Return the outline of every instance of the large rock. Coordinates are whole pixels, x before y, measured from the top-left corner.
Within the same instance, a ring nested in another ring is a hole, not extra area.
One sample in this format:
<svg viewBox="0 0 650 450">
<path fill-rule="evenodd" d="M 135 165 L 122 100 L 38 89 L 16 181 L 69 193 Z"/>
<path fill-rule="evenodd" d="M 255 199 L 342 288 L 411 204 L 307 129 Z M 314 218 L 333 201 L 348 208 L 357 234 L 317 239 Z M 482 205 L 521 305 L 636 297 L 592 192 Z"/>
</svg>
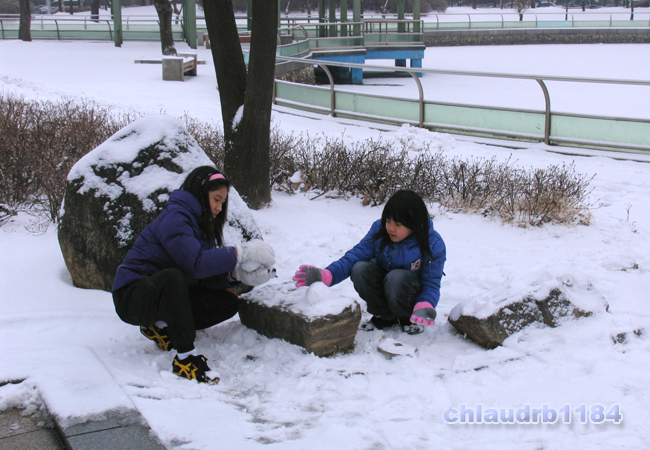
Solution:
<svg viewBox="0 0 650 450">
<path fill-rule="evenodd" d="M 564 278 L 550 281 L 541 285 L 532 293 L 519 300 L 504 299 L 496 302 L 469 300 L 458 304 L 451 311 L 449 321 L 456 329 L 484 348 L 491 349 L 501 346 L 505 339 L 534 323 L 544 324 L 550 327 L 556 327 L 567 320 L 590 316 L 600 308 L 606 310 L 608 306 L 602 297 L 590 284 L 580 285 L 569 279 Z"/>
<path fill-rule="evenodd" d="M 361 316 L 360 305 L 354 299 L 336 296 L 324 283 L 317 282 L 306 288 L 295 288 L 292 283 L 279 286 L 275 284 L 266 285 L 245 296 L 240 307 L 239 314 L 242 324 L 270 338 L 278 338 L 302 347 L 317 356 L 329 356 L 336 353 L 350 351 L 353 347 Z"/>
<path fill-rule="evenodd" d="M 105 142 L 87 154 L 75 164 L 68 175 L 66 190 L 58 232 L 59 242 L 65 262 L 75 285 L 82 288 L 110 291 L 116 270 L 139 234 L 164 208 L 171 192 L 179 188 L 189 172 L 200 165 L 214 165 L 194 139 L 177 119 L 164 115 L 152 115 L 138 120 L 120 130 Z M 261 234 L 245 204 L 235 189 L 231 188 L 229 196 L 229 219 L 223 233 L 227 243 L 233 244 L 254 238 L 261 238 Z"/>
</svg>

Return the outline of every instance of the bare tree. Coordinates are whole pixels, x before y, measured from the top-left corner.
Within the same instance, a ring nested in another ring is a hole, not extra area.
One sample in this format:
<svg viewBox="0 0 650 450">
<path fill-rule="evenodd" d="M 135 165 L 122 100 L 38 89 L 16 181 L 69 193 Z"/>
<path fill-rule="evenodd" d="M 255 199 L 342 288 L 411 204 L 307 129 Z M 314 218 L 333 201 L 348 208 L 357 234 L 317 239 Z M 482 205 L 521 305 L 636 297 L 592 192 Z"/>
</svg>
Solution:
<svg viewBox="0 0 650 450">
<path fill-rule="evenodd" d="M 31 41 L 31 13 L 30 4 L 29 0 L 19 0 L 20 11 L 19 32 L 19 39 L 26 41 Z"/>
<path fill-rule="evenodd" d="M 91 20 L 98 21 L 99 21 L 100 0 L 91 0 L 90 4 L 91 10 Z"/>
<path fill-rule="evenodd" d="M 154 5 L 159 17 L 159 23 L 162 53 L 164 55 L 175 55 L 177 54 L 174 43 L 172 29 L 172 23 L 173 9 L 169 0 L 154 0 Z"/>
<path fill-rule="evenodd" d="M 519 15 L 519 20 L 523 22 L 523 16 L 525 11 L 526 11 L 530 8 L 533 3 L 533 0 L 515 0 L 514 5 Z"/>
<path fill-rule="evenodd" d="M 277 0 L 253 0 L 249 67 L 247 73 L 236 24 L 231 0 L 204 0 L 204 10 L 208 32 L 210 39 L 219 90 L 224 130 L 225 149 L 224 170 L 251 209 L 259 209 L 271 201 L 269 158 L 271 114 L 277 40 L 278 8 Z"/>
</svg>

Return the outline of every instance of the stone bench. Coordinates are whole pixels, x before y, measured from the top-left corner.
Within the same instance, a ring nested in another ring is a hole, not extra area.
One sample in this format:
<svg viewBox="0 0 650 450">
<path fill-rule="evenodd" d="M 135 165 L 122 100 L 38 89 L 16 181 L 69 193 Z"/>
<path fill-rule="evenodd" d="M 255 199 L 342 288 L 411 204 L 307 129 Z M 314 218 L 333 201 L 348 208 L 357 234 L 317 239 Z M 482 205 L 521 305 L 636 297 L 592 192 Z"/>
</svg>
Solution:
<svg viewBox="0 0 650 450">
<path fill-rule="evenodd" d="M 299 346 L 319 357 L 352 350 L 361 318 L 361 309 L 356 300 L 345 297 L 338 297 L 322 283 L 315 283 L 308 288 L 295 288 L 292 283 L 279 286 L 275 284 L 257 288 L 242 298 L 239 313 L 242 324 L 269 338 L 278 338 Z"/>
<path fill-rule="evenodd" d="M 163 80 L 170 81 L 184 81 L 184 75 L 193 76 L 197 76 L 197 55 L 194 53 L 179 53 L 176 57 L 171 56 L 162 58 L 162 74 Z"/>
</svg>

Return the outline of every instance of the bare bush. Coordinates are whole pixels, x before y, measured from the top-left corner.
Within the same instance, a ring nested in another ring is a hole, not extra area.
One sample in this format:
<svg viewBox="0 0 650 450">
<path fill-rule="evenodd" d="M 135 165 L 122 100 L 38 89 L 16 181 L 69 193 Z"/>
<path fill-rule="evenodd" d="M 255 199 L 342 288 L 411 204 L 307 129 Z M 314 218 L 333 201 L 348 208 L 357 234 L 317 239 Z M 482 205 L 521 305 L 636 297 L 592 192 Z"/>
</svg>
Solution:
<svg viewBox="0 0 650 450">
<path fill-rule="evenodd" d="M 447 2 L 444 0 L 429 0 L 429 4 L 432 10 L 438 12 L 443 13 L 447 10 L 448 6 Z"/>
<path fill-rule="evenodd" d="M 119 117 L 112 116 L 108 109 L 99 107 L 91 103 L 68 100 L 57 102 L 30 102 L 21 97 L 9 96 L 0 96 L 0 204 L 5 219 L 22 211 L 32 214 L 35 218 L 34 229 L 44 229 L 51 222 L 57 222 L 64 194 L 67 175 L 72 166 L 85 154 L 100 144 L 122 127 L 133 120 L 134 116 L 126 114 Z"/>
<path fill-rule="evenodd" d="M 411 189 L 421 194 L 425 200 L 437 203 L 449 210 L 478 213 L 523 225 L 538 226 L 548 222 L 589 224 L 589 186 L 592 179 L 576 173 L 573 165 L 550 166 L 544 169 L 535 168 L 525 169 L 515 166 L 511 159 L 499 161 L 495 158 L 448 159 L 440 149 L 423 148 L 415 153 L 407 141 L 398 144 L 372 139 L 356 142 L 348 142 L 343 138 L 310 139 L 292 135 L 288 144 L 278 145 L 282 155 L 275 155 L 272 148 L 273 173 L 272 182 L 275 188 L 291 192 L 299 187 L 290 181 L 296 173 L 300 173 L 301 190 L 315 192 L 317 197 L 329 193 L 361 196 L 365 205 L 380 205 L 399 189 Z"/>
<path fill-rule="evenodd" d="M 548 223 L 589 223 L 589 200 L 591 178 L 576 173 L 573 165 L 556 165 L 545 168 L 520 168 L 510 159 L 499 161 L 495 158 L 447 158 L 441 149 L 428 146 L 415 150 L 409 141 L 396 143 L 380 139 L 352 140 L 343 136 L 337 137 L 286 134 L 274 126 L 271 132 L 270 163 L 270 183 L 273 188 L 292 193 L 299 189 L 320 195 L 359 196 L 364 205 L 380 205 L 399 189 L 410 189 L 419 193 L 426 201 L 437 203 L 447 210 L 477 213 L 519 224 L 536 226 Z M 24 211 L 35 216 L 33 231 L 44 230 L 50 223 L 58 221 L 69 169 L 84 155 L 99 145 L 120 129 L 141 116 L 133 114 L 117 115 L 92 103 L 63 100 L 59 102 L 30 102 L 20 97 L 0 96 L 0 225 L 18 212 Z M 224 141 L 222 130 L 216 125 L 203 122 L 186 115 L 180 119 L 218 169 L 223 167 Z"/>
<path fill-rule="evenodd" d="M 224 150 L 225 146 L 223 133 L 219 127 L 213 124 L 209 124 L 190 117 L 186 113 L 181 121 L 190 134 L 195 138 L 198 144 L 212 161 L 219 170 L 223 170 Z"/>
</svg>

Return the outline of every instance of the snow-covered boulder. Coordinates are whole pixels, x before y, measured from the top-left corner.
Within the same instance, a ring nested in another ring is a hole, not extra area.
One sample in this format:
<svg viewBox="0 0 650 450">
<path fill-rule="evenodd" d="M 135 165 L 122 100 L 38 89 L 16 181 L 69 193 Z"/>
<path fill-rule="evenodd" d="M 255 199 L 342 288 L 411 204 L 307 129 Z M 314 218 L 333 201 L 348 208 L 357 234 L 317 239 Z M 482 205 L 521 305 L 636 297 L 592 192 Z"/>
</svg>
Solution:
<svg viewBox="0 0 650 450">
<path fill-rule="evenodd" d="M 244 296 L 240 306 L 239 314 L 242 324 L 269 338 L 278 338 L 302 347 L 317 356 L 329 356 L 333 354 L 350 350 L 353 346 L 361 318 L 361 307 L 355 299 L 336 295 L 331 289 L 321 282 L 317 282 L 308 287 L 296 288 L 293 283 L 279 284 L 267 284 Z"/>
<path fill-rule="evenodd" d="M 491 350 L 501 345 L 505 339 L 534 323 L 555 327 L 566 321 L 582 317 L 588 317 L 599 311 L 608 309 L 607 303 L 590 283 L 573 278 L 559 277 L 537 283 L 529 288 L 529 294 L 517 297 L 511 295 L 498 301 L 486 299 L 472 299 L 461 302 L 452 309 L 448 321 L 459 331 L 483 347 Z"/>
<path fill-rule="evenodd" d="M 195 140 L 176 118 L 163 115 L 152 115 L 140 119 L 125 127 L 79 160 L 69 172 L 58 232 L 59 242 L 65 262 L 75 285 L 84 288 L 110 291 L 116 270 L 138 235 L 164 208 L 171 192 L 179 188 L 190 171 L 200 165 L 214 165 Z M 224 232 L 225 242 L 233 244 L 262 236 L 247 207 L 235 189 L 231 188 L 229 196 L 229 220 Z"/>
</svg>

